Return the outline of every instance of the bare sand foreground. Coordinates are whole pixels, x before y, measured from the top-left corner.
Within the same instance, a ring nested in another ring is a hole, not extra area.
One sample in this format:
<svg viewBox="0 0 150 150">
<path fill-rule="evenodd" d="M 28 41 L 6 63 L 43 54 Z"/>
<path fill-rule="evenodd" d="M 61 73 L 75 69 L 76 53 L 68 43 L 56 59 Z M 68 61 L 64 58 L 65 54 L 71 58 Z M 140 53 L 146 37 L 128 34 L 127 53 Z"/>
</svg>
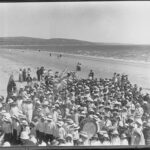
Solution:
<svg viewBox="0 0 150 150">
<path fill-rule="evenodd" d="M 33 76 L 36 76 L 35 72 L 37 67 L 39 67 L 43 66 L 47 69 L 51 69 L 55 71 L 61 71 L 67 67 L 69 71 L 70 70 L 75 70 L 75 68 L 78 61 L 82 64 L 82 71 L 77 74 L 81 77 L 87 77 L 90 70 L 91 68 L 94 71 L 97 78 L 108 78 L 112 77 L 113 73 L 115 72 L 119 73 L 123 73 L 129 75 L 129 80 L 134 84 L 138 84 L 136 85 L 141 86 L 146 89 L 150 89 L 150 63 L 141 63 L 139 62 L 135 63 L 131 62 L 107 59 L 98 58 L 82 56 L 63 54 L 63 57 L 59 60 L 54 52 L 50 58 L 49 54 L 50 52 L 43 51 L 39 52 L 40 51 L 22 50 L 17 50 L 11 49 L 13 50 L 5 49 L 0 49 L 0 75 L 1 73 L 0 82 L 0 95 L 2 95 L 6 96 L 6 91 L 8 79 L 11 73 L 13 72 L 15 77 L 15 80 L 18 80 L 18 76 L 19 68 L 26 68 L 30 67 L 33 70 L 32 73 Z"/>
</svg>

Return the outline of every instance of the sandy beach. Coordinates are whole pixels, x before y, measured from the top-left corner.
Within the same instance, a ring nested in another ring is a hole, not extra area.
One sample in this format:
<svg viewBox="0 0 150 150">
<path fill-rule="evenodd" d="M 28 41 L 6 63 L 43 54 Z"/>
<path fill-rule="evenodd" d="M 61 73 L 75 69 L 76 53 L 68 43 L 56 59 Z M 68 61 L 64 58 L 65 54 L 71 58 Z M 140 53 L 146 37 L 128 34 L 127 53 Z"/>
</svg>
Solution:
<svg viewBox="0 0 150 150">
<path fill-rule="evenodd" d="M 127 74 L 129 76 L 129 80 L 134 84 L 141 86 L 145 89 L 150 89 L 150 63 L 132 62 L 111 59 L 86 56 L 63 54 L 63 57 L 60 59 L 57 58 L 57 53 L 52 53 L 52 55 L 50 58 L 49 54 L 51 52 L 43 51 L 39 52 L 30 50 L 0 49 L 0 71 L 1 75 L 0 82 L 1 86 L 0 87 L 0 95 L 2 95 L 6 96 L 6 90 L 8 79 L 10 75 L 10 73 L 14 72 L 15 79 L 17 82 L 18 78 L 18 74 L 19 68 L 26 68 L 30 67 L 32 70 L 32 76 L 36 76 L 35 72 L 37 67 L 39 67 L 43 66 L 48 69 L 51 69 L 55 71 L 61 71 L 65 69 L 66 68 L 68 68 L 68 70 L 75 70 L 75 68 L 78 61 L 82 64 L 82 71 L 78 73 L 78 76 L 81 77 L 87 78 L 87 76 L 91 68 L 95 72 L 95 76 L 98 78 L 102 77 L 103 78 L 111 78 L 114 72 Z M 20 86 L 18 83 L 16 85 Z"/>
</svg>

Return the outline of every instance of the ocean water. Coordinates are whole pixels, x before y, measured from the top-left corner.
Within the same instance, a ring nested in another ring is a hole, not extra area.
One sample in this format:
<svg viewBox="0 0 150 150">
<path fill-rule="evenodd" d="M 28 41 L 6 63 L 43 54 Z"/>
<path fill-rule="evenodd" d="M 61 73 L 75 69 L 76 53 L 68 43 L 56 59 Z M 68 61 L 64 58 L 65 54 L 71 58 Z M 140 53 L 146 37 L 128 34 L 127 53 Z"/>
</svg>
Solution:
<svg viewBox="0 0 150 150">
<path fill-rule="evenodd" d="M 56 52 L 74 54 L 85 55 L 101 57 L 115 59 L 131 61 L 140 62 L 150 62 L 150 45 L 95 45 L 90 45 L 82 46 L 84 45 L 78 46 L 80 45 L 70 46 L 65 46 L 61 45 L 61 46 L 44 45 L 24 45 L 26 46 L 20 45 L 16 46 L 4 46 L 2 47 L 13 49 L 18 49 L 37 50 L 42 50 L 52 52 Z"/>
</svg>

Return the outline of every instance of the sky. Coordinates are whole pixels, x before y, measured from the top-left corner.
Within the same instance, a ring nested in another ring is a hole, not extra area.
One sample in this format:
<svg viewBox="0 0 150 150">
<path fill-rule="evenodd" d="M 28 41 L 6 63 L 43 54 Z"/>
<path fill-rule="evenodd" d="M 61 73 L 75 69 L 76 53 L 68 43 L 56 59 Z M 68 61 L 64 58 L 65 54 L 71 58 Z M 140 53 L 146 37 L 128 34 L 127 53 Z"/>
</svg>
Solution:
<svg viewBox="0 0 150 150">
<path fill-rule="evenodd" d="M 114 1 L 104 2 L 106 1 L 100 2 L 44 2 L 8 3 L 0 3 L 0 37 L 9 37 L 22 36 L 42 38 L 47 38 L 45 39 L 54 38 L 64 38 L 84 40 L 89 41 L 96 42 L 119 43 L 147 44 L 150 44 L 150 1 L 126 1 L 120 2 Z"/>
</svg>

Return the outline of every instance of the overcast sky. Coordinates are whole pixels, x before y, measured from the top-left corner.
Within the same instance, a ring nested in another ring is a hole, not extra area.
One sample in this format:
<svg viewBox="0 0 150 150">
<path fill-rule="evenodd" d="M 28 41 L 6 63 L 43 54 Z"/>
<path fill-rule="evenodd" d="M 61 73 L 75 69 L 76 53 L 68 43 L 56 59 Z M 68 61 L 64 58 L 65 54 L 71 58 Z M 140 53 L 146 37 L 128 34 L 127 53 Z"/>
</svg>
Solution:
<svg viewBox="0 0 150 150">
<path fill-rule="evenodd" d="M 124 2 L 58 2 L 26 3 L 0 3 L 0 37 L 7 36 L 24 36 L 46 38 L 70 38 L 98 42 L 132 43 L 141 44 L 150 44 L 150 2 L 146 1 L 137 1 L 129 2 Z"/>
</svg>

